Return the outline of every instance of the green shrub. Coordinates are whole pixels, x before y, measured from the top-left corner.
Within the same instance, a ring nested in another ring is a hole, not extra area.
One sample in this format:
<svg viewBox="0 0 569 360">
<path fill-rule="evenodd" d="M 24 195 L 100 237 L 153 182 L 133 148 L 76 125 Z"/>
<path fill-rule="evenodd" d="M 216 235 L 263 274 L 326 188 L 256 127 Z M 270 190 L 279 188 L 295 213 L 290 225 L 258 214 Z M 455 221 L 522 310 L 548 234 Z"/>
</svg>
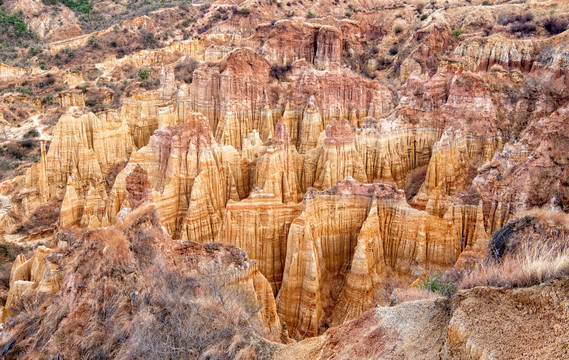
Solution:
<svg viewBox="0 0 569 360">
<path fill-rule="evenodd" d="M 403 28 L 399 26 L 398 26 L 394 28 L 394 33 L 397 34 L 401 33 L 403 30 Z"/>
<path fill-rule="evenodd" d="M 155 37 L 154 33 L 146 31 L 147 30 L 142 30 L 141 32 L 143 36 L 143 39 L 145 47 L 149 47 L 151 48 L 156 46 L 157 45 L 157 41 Z"/>
<path fill-rule="evenodd" d="M 53 105 L 54 101 L 53 96 L 50 94 L 46 96 L 42 101 L 42 103 L 45 103 L 43 104 L 50 106 L 48 105 Z"/>
<path fill-rule="evenodd" d="M 285 64 L 287 65 L 273 65 L 271 68 L 270 72 L 270 76 L 281 81 L 285 80 L 286 79 L 286 75 L 291 69 L 291 65 L 289 64 Z"/>
<path fill-rule="evenodd" d="M 99 44 L 97 39 L 93 36 L 91 36 L 88 40 L 88 46 L 92 48 L 99 48 Z"/>
<path fill-rule="evenodd" d="M 311 19 L 316 17 L 316 15 L 314 13 L 310 12 L 305 16 L 309 19 Z"/>
<path fill-rule="evenodd" d="M 30 47 L 28 51 L 28 53 L 30 56 L 34 56 L 39 55 L 42 51 L 41 49 L 34 47 Z"/>
<path fill-rule="evenodd" d="M 71 59 L 75 57 L 75 53 L 72 51 L 70 47 L 66 47 L 63 51 L 63 53 L 67 55 L 68 59 Z"/>
<path fill-rule="evenodd" d="M 349 18 L 353 15 L 349 12 L 346 12 L 345 15 L 345 17 Z"/>
<path fill-rule="evenodd" d="M 482 5 L 486 6 L 490 5 L 490 2 L 488 1 L 483 1 Z"/>
<path fill-rule="evenodd" d="M 13 144 L 9 144 L 7 148 L 6 147 L 6 152 L 12 157 L 16 159 L 21 160 L 23 159 L 25 155 L 20 147 L 17 146 Z"/>
<path fill-rule="evenodd" d="M 27 139 L 30 138 L 37 138 L 39 136 L 39 132 L 34 128 L 32 128 L 25 133 L 23 137 Z"/>
<path fill-rule="evenodd" d="M 143 81 L 148 80 L 149 76 L 149 71 L 145 68 L 140 68 L 137 73 L 137 76 L 140 81 Z"/>
<path fill-rule="evenodd" d="M 89 0 L 80 0 L 76 1 L 72 0 L 58 0 L 61 2 L 69 8 L 74 11 L 85 15 L 90 14 L 92 9 L 92 2 Z"/>
<path fill-rule="evenodd" d="M 11 26 L 14 30 L 17 36 L 22 35 L 26 33 L 28 29 L 25 23 L 18 14 L 8 14 L 2 9 L 0 9 L 0 24 L 3 25 Z"/>
<path fill-rule="evenodd" d="M 26 87 L 18 86 L 16 86 L 14 90 L 17 92 L 19 92 L 28 95 L 33 96 L 33 94 L 32 90 Z"/>
<path fill-rule="evenodd" d="M 248 16 L 250 15 L 250 10 L 247 8 L 241 8 L 239 11 L 241 15 Z"/>
<path fill-rule="evenodd" d="M 21 146 L 24 148 L 29 149 L 33 148 L 35 144 L 33 140 L 27 139 L 21 142 Z"/>
<path fill-rule="evenodd" d="M 10 251 L 10 245 L 8 244 L 0 244 L 0 254 L 2 254 L 7 257 L 9 255 Z M 2 0 L 0 0 L 0 5 L 2 4 Z"/>
<path fill-rule="evenodd" d="M 175 79 L 179 81 L 183 81 L 187 83 L 192 83 L 193 79 L 193 73 L 199 66 L 199 62 L 192 58 L 186 58 L 185 60 L 178 63 L 174 68 Z"/>
<path fill-rule="evenodd" d="M 461 29 L 457 29 L 452 32 L 452 36 L 455 38 L 457 38 L 465 32 Z"/>
<path fill-rule="evenodd" d="M 41 46 L 39 43 L 39 39 L 28 27 L 23 18 L 23 11 L 11 14 L 6 12 L 4 8 L 0 8 L 0 62 L 18 66 L 30 66 L 26 63 L 28 58 L 38 55 L 41 51 Z"/>
<path fill-rule="evenodd" d="M 425 290 L 436 293 L 440 294 L 442 296 L 449 297 L 455 294 L 457 290 L 457 286 L 453 281 L 447 280 L 435 273 L 433 276 L 429 276 L 423 280 L 421 284 L 418 287 Z"/>
</svg>

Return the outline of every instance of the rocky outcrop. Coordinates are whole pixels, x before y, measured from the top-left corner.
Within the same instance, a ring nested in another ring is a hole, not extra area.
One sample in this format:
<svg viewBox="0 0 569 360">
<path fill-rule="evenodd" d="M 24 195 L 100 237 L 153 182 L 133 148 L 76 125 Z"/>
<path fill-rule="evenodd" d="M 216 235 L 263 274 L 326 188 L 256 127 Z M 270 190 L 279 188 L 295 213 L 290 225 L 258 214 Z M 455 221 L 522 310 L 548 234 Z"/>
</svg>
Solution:
<svg viewBox="0 0 569 360">
<path fill-rule="evenodd" d="M 393 1 L 359 1 L 347 10 L 327 1 L 284 4 L 254 1 L 245 6 L 214 2 L 209 6 L 160 9 L 105 30 L 48 43 L 49 54 L 27 58 L 29 62 L 44 60 L 53 69 L 48 72 L 0 66 L 2 126 L 20 129 L 7 134 L 0 152 L 10 160 L 0 167 L 27 174 L 13 186 L 0 183 L 0 193 L 10 206 L 0 210 L 0 232 L 7 241 L 27 241 L 52 232 L 60 244 L 35 252 L 45 271 L 65 273 L 57 296 L 70 312 L 52 343 L 42 337 L 48 355 L 71 358 L 96 357 L 89 351 L 56 354 L 65 339 L 73 340 L 85 329 L 106 329 L 101 325 L 80 322 L 110 311 L 104 294 L 117 294 L 126 309 L 120 322 L 139 330 L 141 319 L 156 321 L 145 336 L 159 330 L 172 318 L 162 305 L 139 314 L 137 306 L 162 303 L 190 315 L 196 308 L 185 300 L 206 294 L 200 301 L 214 304 L 192 320 L 205 329 L 220 324 L 204 314 L 243 314 L 225 307 L 222 288 L 260 312 L 241 322 L 262 328 L 271 340 L 287 340 L 286 327 L 296 339 L 330 333 L 310 343 L 303 357 L 409 357 L 498 357 L 485 342 L 475 339 L 476 322 L 438 327 L 434 338 L 423 327 L 429 317 L 446 322 L 453 310 L 448 300 L 437 300 L 401 310 L 371 310 L 400 296 L 389 288 L 416 285 L 423 276 L 451 269 L 466 270 L 485 254 L 489 237 L 516 215 L 533 207 L 569 212 L 567 141 L 568 32 L 548 37 L 555 13 L 545 18 L 554 2 L 543 3 L 535 16 L 535 36 L 522 37 L 502 20 L 528 23 L 535 2 L 473 8 L 463 4 L 400 4 Z M 11 285 L 9 309 L 21 305 L 31 298 L 45 301 L 61 284 L 40 285 L 42 275 L 31 270 L 30 260 L 17 258 L 18 277 Z M 47 231 L 28 234 L 20 226 L 47 203 L 60 208 L 59 219 Z M 55 15 L 36 14 L 32 26 L 47 35 L 56 33 Z M 254 357 L 254 353 L 220 341 L 218 346 L 234 351 L 203 355 L 222 358 Z M 144 50 L 129 53 L 122 43 L 113 41 L 121 29 L 121 39 L 145 37 Z M 358 338 L 336 354 L 333 343 L 357 334 Z M 39 138 L 39 161 L 28 169 L 21 157 L 33 156 Z M 72 66 L 82 72 L 55 68 L 51 62 L 58 53 L 61 66 Z M 403 316 L 412 309 L 419 311 L 398 324 L 388 317 Z M 17 2 L 37 11 L 46 5 L 23 0 Z M 62 239 L 70 228 L 84 234 L 67 241 Z M 83 53 L 101 58 L 110 54 L 102 63 L 92 64 Z M 148 79 L 135 75 L 142 66 L 148 69 Z M 178 334 L 154 342 L 160 344 L 183 337 Z M 96 96 L 100 102 L 87 108 L 84 103 Z M 414 338 L 425 342 L 411 347 L 404 344 Z M 160 291 L 177 295 L 157 301 Z M 78 58 L 62 59 L 70 48 Z M 93 35 L 100 47 L 87 45 Z M 356 327 L 374 326 L 355 334 Z M 188 344 L 175 344 L 174 349 L 186 349 Z M 131 349 L 148 349 L 137 342 Z M 27 130 L 37 128 L 40 138 Z M 412 320 L 421 326 L 410 330 Z M 107 107 L 96 114 L 87 111 Z M 366 350 L 361 342 L 374 344 Z"/>
<path fill-rule="evenodd" d="M 396 307 L 381 307 L 370 310 L 361 316 L 338 327 L 329 329 L 325 334 L 315 338 L 280 347 L 275 353 L 274 359 L 290 359 L 299 360 L 308 358 L 315 359 L 325 359 L 329 358 L 342 359 L 364 358 L 387 359 L 397 358 L 430 359 L 436 359 L 444 342 L 444 333 L 447 304 L 440 300 L 429 300 L 402 304 Z"/>
<path fill-rule="evenodd" d="M 307 189 L 311 186 L 321 190 L 329 188 L 337 183 L 341 180 L 347 177 L 351 177 L 361 182 L 365 183 L 367 179 L 361 158 L 356 148 L 354 132 L 346 120 L 340 120 L 330 124 L 326 128 L 324 144 L 305 155 L 302 174 L 302 188 Z"/>
<path fill-rule="evenodd" d="M 76 106 L 81 107 L 85 106 L 85 101 L 84 97 L 83 92 L 79 91 L 71 91 L 59 93 L 57 97 L 60 107 L 65 108 Z"/>
<path fill-rule="evenodd" d="M 287 238 L 290 226 L 302 211 L 302 204 L 284 204 L 274 195 L 259 191 L 253 193 L 245 200 L 238 202 L 230 201 L 227 205 L 222 226 L 218 240 L 224 243 L 235 245 L 245 250 L 249 257 L 256 260 L 260 271 L 270 283 L 274 294 L 280 291 L 287 249 Z"/>
<path fill-rule="evenodd" d="M 396 273 L 403 276 L 410 274 L 413 264 L 426 264 L 434 268 L 443 268 L 455 262 L 462 249 L 462 235 L 454 232 L 454 219 L 438 217 L 412 208 L 405 202 L 404 193 L 393 187 L 379 184 L 363 185 L 353 180 L 344 180 L 329 190 L 320 192 L 314 190 L 306 194 L 306 207 L 302 214 L 294 220 L 289 231 L 287 246 L 287 253 L 282 286 L 277 298 L 277 307 L 282 320 L 286 323 L 292 337 L 300 338 L 318 334 L 321 328 L 338 324 L 360 314 L 370 306 L 385 275 L 389 273 Z"/>
<path fill-rule="evenodd" d="M 520 355 L 537 358 L 549 357 L 554 358 L 564 356 L 567 340 L 562 334 L 562 323 L 566 321 L 566 310 L 569 305 L 566 300 L 566 280 L 552 281 L 542 285 L 529 288 L 508 290 L 489 288 L 473 289 L 458 295 L 453 304 L 453 311 L 448 325 L 445 345 L 441 352 L 444 357 L 466 357 L 489 356 L 507 359 L 514 359 Z M 513 333 L 505 330 L 510 328 L 521 329 Z M 503 332 L 504 336 L 498 339 L 493 335 Z M 551 318 L 549 322 L 544 322 L 543 318 Z M 516 316 L 508 316 L 513 313 L 520 314 Z M 555 338 L 560 341 L 547 340 Z"/>
<path fill-rule="evenodd" d="M 60 187 L 68 182 L 68 177 L 75 174 L 81 194 L 91 186 L 96 186 L 101 180 L 103 176 L 116 161 L 126 160 L 135 147 L 127 122 L 118 118 L 99 116 L 90 113 L 79 118 L 68 115 L 63 115 L 54 129 L 54 138 L 47 153 L 42 155 L 42 160 L 28 171 L 26 178 L 26 188 L 39 189 L 43 196 L 42 189 L 48 189 L 47 198 L 61 198 Z"/>
<path fill-rule="evenodd" d="M 209 121 L 218 141 L 224 144 L 233 146 L 238 149 L 242 149 L 242 140 L 254 129 L 260 129 L 261 112 L 265 104 L 270 67 L 268 62 L 263 58 L 249 49 L 243 48 L 234 51 L 227 55 L 219 66 L 195 71 L 191 94 L 192 109 L 205 115 Z"/>
<path fill-rule="evenodd" d="M 361 158 L 369 182 L 380 182 L 394 184 L 403 189 L 411 171 L 428 164 L 431 157 L 431 153 L 434 145 L 440 137 L 440 130 L 434 129 L 414 129 L 390 131 L 383 131 L 379 128 L 363 128 L 356 133 L 356 146 Z"/>
<path fill-rule="evenodd" d="M 298 179 L 298 175 L 302 160 L 290 143 L 289 135 L 285 125 L 281 122 L 277 124 L 275 137 L 271 140 L 271 144 L 257 162 L 255 178 L 255 186 L 268 194 L 272 194 L 284 204 L 297 202 L 301 190 Z"/>
<path fill-rule="evenodd" d="M 556 80 L 560 79 L 567 87 L 568 81 L 568 61 L 566 47 L 569 40 L 569 34 L 563 33 L 547 39 L 537 39 L 517 40 L 507 39 L 500 35 L 496 35 L 485 38 L 476 38 L 468 39 L 458 45 L 454 52 L 455 56 L 469 69 L 476 71 L 487 71 L 497 64 L 505 70 L 516 70 L 526 73 L 530 73 Z"/>
<path fill-rule="evenodd" d="M 28 302 L 28 306 L 34 303 L 40 302 L 48 296 L 52 296 L 59 291 L 63 278 L 63 274 L 57 264 L 49 260 L 48 257 L 55 250 L 41 246 L 36 249 L 31 257 L 27 259 L 21 254 L 17 257 L 12 265 L 10 276 L 10 288 L 8 294 L 7 299 L 0 317 L 0 321 L 4 323 L 7 318 L 16 315 L 14 310 Z"/>
<path fill-rule="evenodd" d="M 230 149 L 218 147 L 207 120 L 202 114 L 191 114 L 186 123 L 156 131 L 147 145 L 132 155 L 126 167 L 117 177 L 109 196 L 109 201 L 106 211 L 107 220 L 112 223 L 121 209 L 129 206 L 125 202 L 127 193 L 126 180 L 128 175 L 139 166 L 147 172 L 153 192 L 152 196 L 159 212 L 164 226 L 174 237 L 188 239 L 199 242 L 214 241 L 219 231 L 225 206 L 229 199 L 239 200 L 235 179 L 232 174 L 241 172 L 239 168 L 231 168 L 232 165 L 240 166 L 239 162 L 235 163 L 224 163 L 222 154 Z"/>
<path fill-rule="evenodd" d="M 327 71 L 317 71 L 306 60 L 299 60 L 294 63 L 289 75 L 292 84 L 284 87 L 271 81 L 270 73 L 271 69 L 269 62 L 247 47 L 230 52 L 221 62 L 219 67 L 214 66 L 196 70 L 192 84 L 191 101 L 193 111 L 201 112 L 209 119 L 218 142 L 241 149 L 243 140 L 247 136 L 255 129 L 259 131 L 262 139 L 268 139 L 275 124 L 281 116 L 289 132 L 291 142 L 303 153 L 313 147 L 321 130 L 335 119 L 346 117 L 354 127 L 367 116 L 379 117 L 386 114 L 394 108 L 393 94 L 385 87 L 376 82 L 365 80 L 332 62 Z"/>
<path fill-rule="evenodd" d="M 491 161 L 481 168 L 473 183 L 483 196 L 486 225 L 492 232 L 503 226 L 514 213 L 534 207 L 542 207 L 565 211 L 569 209 L 568 193 L 567 183 L 564 179 L 567 174 L 566 163 L 566 157 L 562 154 L 569 138 L 564 125 L 569 114 L 565 106 L 554 113 L 531 124 L 516 144 L 504 146 L 503 150 L 497 153 Z"/>
<path fill-rule="evenodd" d="M 425 180 L 412 202 L 418 205 L 425 206 L 430 212 L 442 216 L 447 210 L 453 197 L 468 187 L 471 183 L 478 167 L 490 161 L 496 152 L 500 150 L 503 145 L 500 137 L 481 139 L 461 135 L 461 131 L 455 131 L 451 128 L 445 132 L 433 148 L 433 152 L 426 175 Z"/>
<path fill-rule="evenodd" d="M 27 73 L 26 69 L 20 68 L 15 67 L 0 63 L 0 80 L 4 81 L 9 80 L 13 80 L 11 79 L 17 78 Z"/>
<path fill-rule="evenodd" d="M 300 153 L 305 153 L 316 146 L 320 135 L 324 128 L 322 119 L 320 115 L 319 110 L 315 103 L 315 97 L 311 96 L 304 110 L 301 122 L 300 121 L 299 137 L 298 141 Z"/>
<path fill-rule="evenodd" d="M 324 69 L 334 62 L 340 62 L 342 39 L 342 33 L 336 28 L 328 26 L 320 27 L 316 40 L 316 53 L 314 59 L 314 66 L 319 69 Z"/>
<path fill-rule="evenodd" d="M 285 19 L 268 26 L 260 26 L 252 37 L 244 41 L 247 45 L 254 47 L 260 46 L 260 53 L 272 63 L 280 65 L 285 65 L 290 64 L 297 60 L 303 59 L 312 64 L 319 69 L 324 69 L 333 62 L 339 63 L 342 47 L 342 31 L 336 27 L 328 25 L 324 26 L 317 24 L 310 24 L 298 19 Z"/>
<path fill-rule="evenodd" d="M 102 194 L 102 190 L 99 184 L 114 164 L 128 160 L 132 152 L 148 143 L 151 134 L 157 129 L 180 123 L 189 114 L 182 88 L 182 93 L 175 93 L 173 101 L 161 99 L 160 91 L 136 94 L 125 101 L 122 107 L 116 110 L 109 110 L 95 114 L 91 113 L 80 116 L 69 114 L 62 115 L 53 130 L 53 139 L 47 152 L 43 152 L 39 162 L 33 165 L 26 175 L 25 187 L 29 190 L 24 203 L 27 213 L 38 206 L 38 200 L 43 201 L 50 199 L 64 199 L 66 192 L 65 188 L 69 177 L 74 176 L 73 181 L 79 202 L 84 203 L 87 194 L 92 187 Z M 61 106 L 76 106 L 83 105 L 83 94 L 70 92 L 60 94 Z M 75 219 L 73 224 L 80 220 Z"/>
<path fill-rule="evenodd" d="M 462 43 L 455 49 L 454 54 L 462 57 L 465 64 L 473 70 L 478 71 L 485 71 L 490 69 L 493 65 L 498 64 L 507 70 L 514 69 L 522 71 L 529 72 L 535 60 L 536 51 L 533 40 L 513 40 L 507 39 L 499 35 L 495 35 L 484 39 L 476 38 L 468 40 Z"/>
<path fill-rule="evenodd" d="M 424 359 L 447 358 L 492 358 L 515 359 L 522 355 L 532 358 L 559 358 L 565 355 L 568 342 L 563 333 L 563 325 L 567 320 L 567 280 L 554 280 L 539 286 L 521 289 L 502 289 L 483 287 L 461 292 L 452 300 L 439 299 L 408 302 L 394 307 L 381 307 L 370 310 L 361 316 L 340 326 L 328 330 L 324 335 L 281 347 L 275 353 L 275 359 L 326 359 L 332 357 L 336 359 L 352 359 L 356 357 L 383 359 L 402 358 Z M 544 318 L 552 319 L 545 323 Z M 509 329 L 522 329 L 515 332 Z"/>
</svg>

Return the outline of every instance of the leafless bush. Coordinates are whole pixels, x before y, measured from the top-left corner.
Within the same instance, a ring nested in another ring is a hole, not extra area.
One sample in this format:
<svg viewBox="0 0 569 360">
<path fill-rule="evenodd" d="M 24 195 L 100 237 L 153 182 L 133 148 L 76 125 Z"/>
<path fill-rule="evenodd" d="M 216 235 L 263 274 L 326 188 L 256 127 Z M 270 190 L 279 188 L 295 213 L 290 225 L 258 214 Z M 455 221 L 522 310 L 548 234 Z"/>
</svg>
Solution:
<svg viewBox="0 0 569 360">
<path fill-rule="evenodd" d="M 176 80 L 181 81 L 188 83 L 192 83 L 193 79 L 193 73 L 199 66 L 199 62 L 192 58 L 186 58 L 184 61 L 180 62 L 174 67 L 174 71 Z"/>
<path fill-rule="evenodd" d="M 105 176 L 105 181 L 107 189 L 107 193 L 109 193 L 113 186 L 117 176 L 125 167 L 127 163 L 128 162 L 124 160 L 114 163 L 110 168 Z"/>
<path fill-rule="evenodd" d="M 119 357 L 127 359 L 165 358 L 172 359 L 196 359 L 205 354 L 215 354 L 215 358 L 234 358 L 238 346 L 249 346 L 253 337 L 252 328 L 259 307 L 255 297 L 241 287 L 231 283 L 229 277 L 221 275 L 208 277 L 200 281 L 190 278 L 180 279 L 172 274 L 165 274 L 162 285 L 155 288 L 145 300 L 141 310 L 133 320 L 133 332 L 124 348 L 129 350 Z"/>
<path fill-rule="evenodd" d="M 60 210 L 59 204 L 54 201 L 47 204 L 43 205 L 36 209 L 20 228 L 18 228 L 18 232 L 31 233 L 43 230 L 55 224 L 59 218 Z"/>
<path fill-rule="evenodd" d="M 285 64 L 287 65 L 273 65 L 271 68 L 270 72 L 270 76 L 281 81 L 285 80 L 286 78 L 287 73 L 291 70 L 291 65 L 289 64 Z"/>
<path fill-rule="evenodd" d="M 151 199 L 151 185 L 148 176 L 147 172 L 138 165 L 126 178 L 126 189 L 128 193 L 128 200 L 130 205 L 132 209 L 135 209 L 143 203 Z"/>
<path fill-rule="evenodd" d="M 568 21 L 558 18 L 551 16 L 545 22 L 543 26 L 548 31 L 550 35 L 556 35 L 561 33 L 567 30 L 568 25 Z"/>
</svg>

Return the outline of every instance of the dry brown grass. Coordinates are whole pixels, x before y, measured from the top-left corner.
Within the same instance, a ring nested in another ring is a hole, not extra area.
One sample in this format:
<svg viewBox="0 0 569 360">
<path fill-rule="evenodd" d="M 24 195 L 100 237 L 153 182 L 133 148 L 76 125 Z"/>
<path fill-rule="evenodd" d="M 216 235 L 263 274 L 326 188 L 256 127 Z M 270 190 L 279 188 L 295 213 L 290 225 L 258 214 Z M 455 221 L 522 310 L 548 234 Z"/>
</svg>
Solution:
<svg viewBox="0 0 569 360">
<path fill-rule="evenodd" d="M 19 232 L 28 233 L 32 233 L 41 231 L 54 226 L 59 218 L 60 210 L 60 205 L 56 201 L 52 201 L 37 208 L 24 223 L 24 224 L 16 230 Z"/>
<path fill-rule="evenodd" d="M 564 238 L 554 242 L 533 242 L 527 241 L 518 246 L 515 252 L 506 254 L 503 258 L 498 260 L 488 259 L 480 263 L 471 270 L 463 275 L 458 284 L 459 289 L 466 289 L 478 286 L 493 286 L 510 288 L 515 287 L 525 287 L 539 284 L 549 280 L 569 275 L 569 242 Z"/>
</svg>

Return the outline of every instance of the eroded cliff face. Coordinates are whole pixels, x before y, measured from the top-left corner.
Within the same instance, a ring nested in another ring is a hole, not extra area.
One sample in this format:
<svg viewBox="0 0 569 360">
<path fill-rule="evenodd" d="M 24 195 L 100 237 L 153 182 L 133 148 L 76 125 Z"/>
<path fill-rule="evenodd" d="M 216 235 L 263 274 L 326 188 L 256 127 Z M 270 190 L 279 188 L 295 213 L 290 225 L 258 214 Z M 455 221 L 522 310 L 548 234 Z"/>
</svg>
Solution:
<svg viewBox="0 0 569 360">
<path fill-rule="evenodd" d="M 463 249 L 474 245 L 485 236 L 482 221 L 475 216 L 482 214 L 481 207 L 474 206 L 474 219 L 460 213 L 461 206 L 441 217 L 411 208 L 406 202 L 404 193 L 391 185 L 364 185 L 352 179 L 343 181 L 329 190 L 319 192 L 313 189 L 305 196 L 306 207 L 303 212 L 291 225 L 288 236 L 286 260 L 282 287 L 277 298 L 278 313 L 287 324 L 291 336 L 298 338 L 317 335 L 321 329 L 340 324 L 361 314 L 371 306 L 383 283 L 390 277 L 413 277 L 414 268 L 420 266 L 443 269 L 456 261 Z"/>
<path fill-rule="evenodd" d="M 241 10 L 217 3 L 202 7 L 193 26 L 200 34 L 162 34 L 163 41 L 136 52 L 107 52 L 119 29 L 125 38 L 160 30 L 168 19 L 189 16 L 197 9 L 165 9 L 89 34 L 73 36 L 70 27 L 59 27 L 48 15 L 40 16 L 30 25 L 45 38 L 69 36 L 49 45 L 50 56 L 97 51 L 91 36 L 101 44 L 99 60 L 75 68 L 71 55 L 61 69 L 21 68 L 0 64 L 0 81 L 10 91 L 0 97 L 2 131 L 9 144 L 0 152 L 15 160 L 31 140 L 36 142 L 37 157 L 28 169 L 22 161 L 18 178 L 0 184 L 0 234 L 11 240 L 60 239 L 68 228 L 78 232 L 71 251 L 89 252 L 83 246 L 124 248 L 139 243 L 131 238 L 140 228 L 125 230 L 126 222 L 143 207 L 153 206 L 151 231 L 165 249 L 170 265 L 201 276 L 214 270 L 229 276 L 231 283 L 255 298 L 262 310 L 255 317 L 274 339 L 287 339 L 282 322 L 295 340 L 317 335 L 360 316 L 374 306 L 386 305 L 381 293 L 395 282 L 404 289 L 430 273 L 467 267 L 471 259 L 484 256 L 490 236 L 520 212 L 535 207 L 569 211 L 567 142 L 568 96 L 567 32 L 547 37 L 548 4 L 523 6 L 539 27 L 527 37 L 508 24 L 532 22 L 521 7 L 510 4 L 485 7 L 394 4 L 361 1 L 346 9 L 323 2 L 317 14 L 313 4 L 266 4 L 255 1 Z M 65 251 L 54 243 L 14 262 L 4 320 L 18 315 L 11 310 L 29 298 L 64 297 L 75 291 Z M 60 209 L 57 221 L 29 231 L 24 226 L 47 203 Z M 459 325 L 445 343 L 449 354 L 462 354 L 465 330 Z M 342 326 L 318 341 L 327 357 L 327 343 L 343 332 Z M 438 318 L 446 304 L 434 302 L 424 308 Z M 27 83 L 35 91 L 54 91 L 53 97 L 31 95 L 24 87 Z M 38 11 L 48 5 L 20 1 L 21 5 Z M 382 329 L 381 334 L 389 341 L 402 334 Z M 73 23 L 78 20 L 64 11 L 59 16 Z M 26 137 L 30 128 L 39 128 L 38 137 Z M 65 300 L 74 306 L 82 299 L 76 295 Z M 105 244 L 104 237 L 121 239 L 114 245 Z M 139 256 L 128 248 L 128 262 Z M 18 118 L 26 118 L 20 130 Z M 167 245 L 175 239 L 179 247 Z"/>
<path fill-rule="evenodd" d="M 139 166 L 148 173 L 153 193 L 153 200 L 157 205 L 164 225 L 175 237 L 200 242 L 214 241 L 219 231 L 225 206 L 229 199 L 239 200 L 233 173 L 240 172 L 239 163 L 232 173 L 231 166 L 235 164 L 230 161 L 225 162 L 222 154 L 226 149 L 218 147 L 208 121 L 203 115 L 195 113 L 190 116 L 187 122 L 155 132 L 147 145 L 132 155 L 124 170 L 119 173 L 110 192 L 106 213 L 106 220 L 112 223 L 123 208 L 130 207 L 125 202 L 127 192 L 126 187 L 126 180 L 129 173 Z"/>
</svg>

